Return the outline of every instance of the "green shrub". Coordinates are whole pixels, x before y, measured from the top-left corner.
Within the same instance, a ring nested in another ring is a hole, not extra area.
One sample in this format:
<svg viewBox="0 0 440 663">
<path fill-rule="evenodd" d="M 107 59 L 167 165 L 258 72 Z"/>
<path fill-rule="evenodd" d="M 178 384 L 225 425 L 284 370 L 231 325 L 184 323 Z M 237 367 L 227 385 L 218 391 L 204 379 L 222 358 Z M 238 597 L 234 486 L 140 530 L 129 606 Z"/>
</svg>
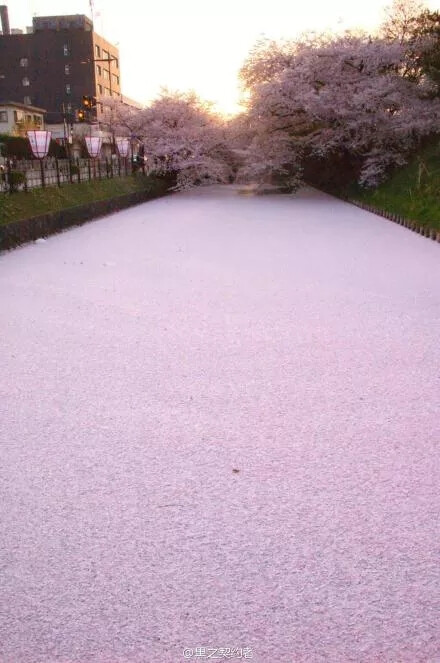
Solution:
<svg viewBox="0 0 440 663">
<path fill-rule="evenodd" d="M 372 206 L 417 222 L 424 226 L 440 230 L 440 181 L 439 148 L 435 141 L 432 145 L 421 150 L 407 165 L 395 170 L 386 181 L 376 188 L 366 190 L 354 185 L 348 192 L 349 197 L 368 204 Z"/>
<path fill-rule="evenodd" d="M 33 158 L 33 156 L 29 141 L 27 137 L 19 136 L 13 136 L 6 134 L 0 134 L 1 152 L 2 156 L 19 159 L 25 159 L 29 160 Z M 52 138 L 49 149 L 48 156 L 59 158 L 66 158 L 66 151 L 64 146 L 60 145 L 54 140 Z"/>
<path fill-rule="evenodd" d="M 19 186 L 24 184 L 26 180 L 25 173 L 20 171 L 12 170 L 8 174 L 8 181 L 11 192 L 17 191 Z"/>
</svg>

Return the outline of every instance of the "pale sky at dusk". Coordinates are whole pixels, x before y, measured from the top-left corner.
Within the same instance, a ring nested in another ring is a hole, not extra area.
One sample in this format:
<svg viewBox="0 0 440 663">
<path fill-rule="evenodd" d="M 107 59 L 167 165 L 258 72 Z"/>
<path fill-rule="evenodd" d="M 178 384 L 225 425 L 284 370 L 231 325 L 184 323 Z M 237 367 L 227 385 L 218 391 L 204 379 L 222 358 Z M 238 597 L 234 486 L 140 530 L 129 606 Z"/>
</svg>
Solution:
<svg viewBox="0 0 440 663">
<path fill-rule="evenodd" d="M 216 103 L 223 112 L 236 112 L 239 93 L 237 73 L 248 52 L 259 37 L 266 36 L 270 38 L 293 37 L 306 30 L 341 30 L 354 27 L 373 29 L 382 21 L 384 8 L 392 0 L 331 0 L 265 0 L 224 0 L 220 2 L 205 0 L 167 0 L 163 2 L 143 0 L 95 0 L 95 28 L 97 32 L 114 43 L 119 43 L 123 93 L 145 104 L 158 93 L 162 85 L 174 90 L 193 89 L 202 97 Z M 4 0 L 9 5 L 10 27 L 23 28 L 31 23 L 33 14 L 41 15 L 85 13 L 90 16 L 90 0 Z M 439 0 L 426 2 L 431 9 L 440 9 Z"/>
</svg>

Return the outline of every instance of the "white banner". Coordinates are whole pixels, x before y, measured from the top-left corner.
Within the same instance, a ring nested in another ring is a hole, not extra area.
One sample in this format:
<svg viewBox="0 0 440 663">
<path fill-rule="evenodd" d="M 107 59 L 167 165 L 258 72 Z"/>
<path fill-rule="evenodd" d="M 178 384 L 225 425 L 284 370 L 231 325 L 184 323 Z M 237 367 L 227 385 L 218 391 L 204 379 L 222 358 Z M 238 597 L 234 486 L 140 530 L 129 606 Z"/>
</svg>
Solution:
<svg viewBox="0 0 440 663">
<path fill-rule="evenodd" d="M 51 132 L 43 130 L 28 130 L 27 135 L 29 140 L 33 155 L 37 158 L 41 159 L 47 156 L 49 149 L 51 137 Z"/>
<path fill-rule="evenodd" d="M 86 147 L 91 158 L 97 158 L 101 150 L 102 142 L 102 137 L 98 136 L 85 136 Z"/>
<path fill-rule="evenodd" d="M 129 138 L 123 137 L 116 137 L 116 144 L 120 155 L 123 159 L 124 158 L 128 156 L 130 143 L 129 142 Z"/>
</svg>

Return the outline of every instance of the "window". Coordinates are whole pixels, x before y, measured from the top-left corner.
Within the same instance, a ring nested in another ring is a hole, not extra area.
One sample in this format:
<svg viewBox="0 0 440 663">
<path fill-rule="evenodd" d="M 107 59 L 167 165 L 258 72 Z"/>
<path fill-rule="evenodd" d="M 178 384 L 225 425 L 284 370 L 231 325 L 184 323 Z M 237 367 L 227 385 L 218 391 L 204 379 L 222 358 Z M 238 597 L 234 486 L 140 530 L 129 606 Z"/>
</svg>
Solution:
<svg viewBox="0 0 440 663">
<path fill-rule="evenodd" d="M 109 88 L 104 88 L 105 94 L 111 96 L 111 92 Z"/>
<path fill-rule="evenodd" d="M 116 58 L 113 60 L 114 64 L 114 65 L 116 68 L 117 70 L 119 67 L 119 63 L 117 58 Z"/>
<path fill-rule="evenodd" d="M 67 113 L 68 112 L 70 113 L 72 110 L 72 105 L 73 104 L 69 103 L 66 106 Z"/>
<path fill-rule="evenodd" d="M 21 111 L 14 110 L 14 122 L 17 123 L 23 120 L 24 116 L 23 112 Z"/>
<path fill-rule="evenodd" d="M 102 72 L 101 66 L 97 64 L 96 69 L 98 76 L 101 76 Z"/>
<path fill-rule="evenodd" d="M 99 58 L 101 57 L 101 53 L 99 45 L 95 45 L 95 55 L 98 59 Z"/>
<path fill-rule="evenodd" d="M 98 91 L 101 96 L 103 93 L 103 87 L 102 85 L 98 85 Z"/>
<path fill-rule="evenodd" d="M 109 54 L 108 51 L 107 51 L 103 49 L 102 52 L 102 54 L 103 58 L 107 59 L 109 58 Z"/>
<path fill-rule="evenodd" d="M 20 66 L 23 67 L 28 67 L 28 58 L 21 58 L 20 61 Z"/>
<path fill-rule="evenodd" d="M 33 115 L 33 121 L 36 126 L 41 126 L 42 122 L 42 120 L 41 116 L 35 115 Z"/>
<path fill-rule="evenodd" d="M 22 85 L 25 86 L 29 86 L 30 84 L 29 78 L 28 77 L 24 77 L 22 80 Z"/>
<path fill-rule="evenodd" d="M 71 94 L 71 88 L 70 84 L 66 84 L 65 89 L 66 94 L 69 95 Z"/>
<path fill-rule="evenodd" d="M 29 114 L 28 114 L 25 116 L 26 122 L 31 123 L 32 121 L 32 116 Z"/>
<path fill-rule="evenodd" d="M 69 56 L 70 54 L 70 49 L 68 44 L 64 44 L 63 49 L 64 56 Z"/>
<path fill-rule="evenodd" d="M 66 75 L 70 75 L 70 65 L 66 64 L 64 67 L 65 76 Z"/>
<path fill-rule="evenodd" d="M 103 69 L 103 78 L 106 80 L 110 80 L 109 71 L 105 69 Z"/>
<path fill-rule="evenodd" d="M 113 75 L 113 80 L 114 84 L 118 85 L 119 87 L 119 77 L 117 75 Z"/>
<path fill-rule="evenodd" d="M 0 112 L 0 123 L 7 123 L 8 121 L 8 115 L 7 111 L 3 110 L 1 111 Z"/>
<path fill-rule="evenodd" d="M 24 99 L 24 104 L 29 105 L 31 105 L 31 100 L 30 96 L 25 96 Z"/>
</svg>

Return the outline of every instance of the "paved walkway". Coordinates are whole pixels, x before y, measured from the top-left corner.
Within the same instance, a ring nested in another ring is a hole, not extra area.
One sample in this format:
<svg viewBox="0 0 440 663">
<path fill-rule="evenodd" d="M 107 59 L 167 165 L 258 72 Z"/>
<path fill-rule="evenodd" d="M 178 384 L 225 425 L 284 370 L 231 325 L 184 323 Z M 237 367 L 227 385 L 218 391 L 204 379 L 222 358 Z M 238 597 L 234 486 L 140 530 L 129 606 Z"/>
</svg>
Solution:
<svg viewBox="0 0 440 663">
<path fill-rule="evenodd" d="M 240 196 L 233 187 L 213 188 L 157 200 L 0 256 L 1 336 L 0 461 L 0 663 L 176 663 L 186 660 L 221 660 L 213 648 L 236 648 L 259 663 L 436 663 L 440 662 L 439 541 L 440 245 L 368 213 L 310 190 L 291 196 Z"/>
</svg>

